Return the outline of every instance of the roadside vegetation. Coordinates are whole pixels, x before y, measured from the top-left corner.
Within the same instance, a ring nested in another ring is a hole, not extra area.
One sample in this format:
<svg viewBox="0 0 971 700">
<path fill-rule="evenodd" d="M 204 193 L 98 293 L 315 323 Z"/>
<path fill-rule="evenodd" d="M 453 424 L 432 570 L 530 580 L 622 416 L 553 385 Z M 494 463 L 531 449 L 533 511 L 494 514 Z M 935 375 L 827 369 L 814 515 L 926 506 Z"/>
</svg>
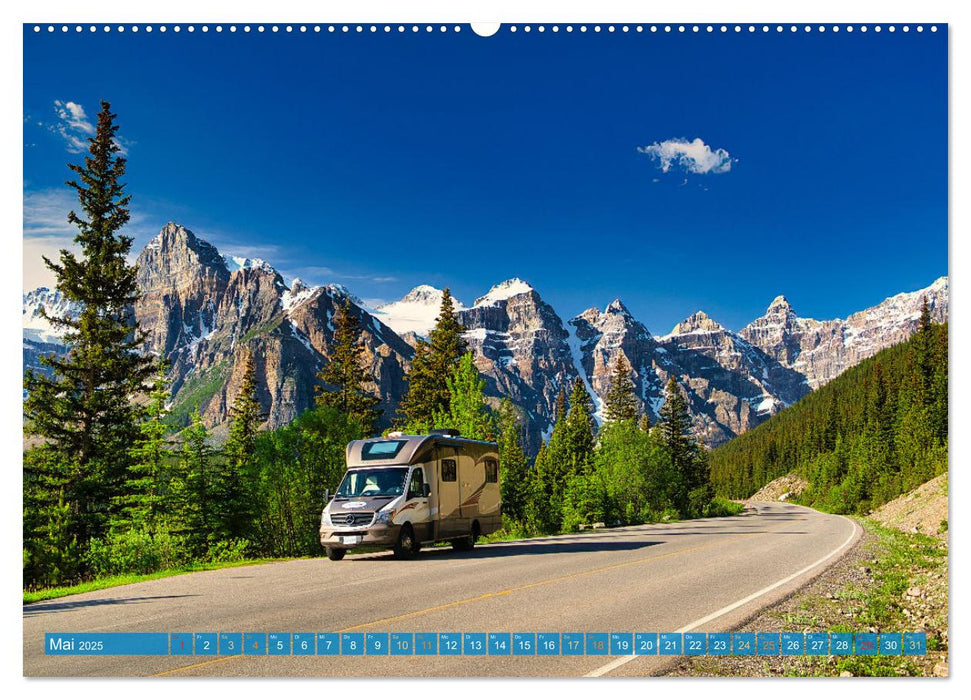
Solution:
<svg viewBox="0 0 971 700">
<path fill-rule="evenodd" d="M 794 596 L 764 611 L 737 630 L 743 632 L 927 632 L 927 656 L 712 657 L 683 658 L 672 675 L 753 676 L 916 676 L 948 675 L 948 547 L 946 538 L 906 532 L 882 526 L 869 518 L 859 518 L 865 530 L 864 538 L 847 556 Z"/>
</svg>

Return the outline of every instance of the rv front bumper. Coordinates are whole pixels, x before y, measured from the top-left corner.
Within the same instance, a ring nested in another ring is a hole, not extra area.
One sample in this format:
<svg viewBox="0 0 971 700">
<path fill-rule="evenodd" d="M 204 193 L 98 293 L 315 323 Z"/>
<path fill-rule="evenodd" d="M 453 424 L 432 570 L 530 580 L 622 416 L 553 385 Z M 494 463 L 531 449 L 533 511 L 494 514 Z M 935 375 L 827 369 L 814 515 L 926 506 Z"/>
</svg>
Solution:
<svg viewBox="0 0 971 700">
<path fill-rule="evenodd" d="M 377 524 L 364 529 L 324 527 L 320 529 L 320 542 L 323 547 L 343 549 L 350 549 L 361 546 L 393 546 L 397 541 L 400 529 L 400 525 L 388 524 Z"/>
</svg>

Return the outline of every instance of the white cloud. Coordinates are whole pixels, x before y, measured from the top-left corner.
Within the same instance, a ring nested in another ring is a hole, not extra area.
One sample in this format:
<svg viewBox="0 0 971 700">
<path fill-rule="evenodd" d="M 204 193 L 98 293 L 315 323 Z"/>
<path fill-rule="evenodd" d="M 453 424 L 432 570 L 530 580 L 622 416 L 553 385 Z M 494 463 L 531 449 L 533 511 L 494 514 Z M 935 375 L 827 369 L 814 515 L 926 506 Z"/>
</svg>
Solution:
<svg viewBox="0 0 971 700">
<path fill-rule="evenodd" d="M 713 149 L 698 137 L 691 141 L 676 138 L 653 143 L 647 146 L 638 147 L 638 151 L 647 155 L 658 162 L 658 167 L 666 174 L 673 167 L 677 167 L 688 173 L 697 174 L 719 174 L 729 172 L 734 160 L 724 148 Z"/>
<path fill-rule="evenodd" d="M 82 153 L 87 152 L 89 148 L 88 137 L 95 136 L 96 128 L 81 104 L 70 101 L 54 100 L 54 108 L 58 121 L 48 127 L 53 131 L 61 136 L 67 144 L 67 151 L 71 153 Z M 129 141 L 121 137 L 116 136 L 116 143 L 119 148 L 119 155 L 127 156 Z"/>
</svg>

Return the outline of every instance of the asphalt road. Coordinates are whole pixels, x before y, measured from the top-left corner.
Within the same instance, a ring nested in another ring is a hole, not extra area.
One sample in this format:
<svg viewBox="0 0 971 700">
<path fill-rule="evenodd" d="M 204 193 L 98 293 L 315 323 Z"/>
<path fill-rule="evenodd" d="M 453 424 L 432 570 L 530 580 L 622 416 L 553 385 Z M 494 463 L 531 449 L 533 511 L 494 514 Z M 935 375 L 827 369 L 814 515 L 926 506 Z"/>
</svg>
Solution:
<svg viewBox="0 0 971 700">
<path fill-rule="evenodd" d="M 188 574 L 23 606 L 24 675 L 32 676 L 586 676 L 644 676 L 661 672 L 671 657 L 537 656 L 459 656 L 370 657 L 326 656 L 140 657 L 46 656 L 43 649 L 44 632 L 640 632 L 729 631 L 759 610 L 788 595 L 830 565 L 860 537 L 853 521 L 789 504 L 758 503 L 754 511 L 735 517 L 642 526 L 480 546 L 470 553 L 426 549 L 415 561 L 396 561 L 387 553 L 353 555 L 338 563 L 321 558 Z"/>
</svg>

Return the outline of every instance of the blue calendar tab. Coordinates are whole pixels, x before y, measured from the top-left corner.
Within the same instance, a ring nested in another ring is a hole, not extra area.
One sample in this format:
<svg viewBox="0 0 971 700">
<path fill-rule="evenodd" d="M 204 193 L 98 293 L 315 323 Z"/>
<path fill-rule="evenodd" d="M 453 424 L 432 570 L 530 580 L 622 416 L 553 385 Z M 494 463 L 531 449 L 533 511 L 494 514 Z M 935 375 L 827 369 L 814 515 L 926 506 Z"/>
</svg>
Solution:
<svg viewBox="0 0 971 700">
<path fill-rule="evenodd" d="M 759 633 L 757 637 L 757 651 L 758 655 L 778 655 L 780 652 L 780 633 Z"/>
<path fill-rule="evenodd" d="M 514 655 L 536 655 L 536 635 L 533 633 L 514 633 L 512 636 L 512 647 Z"/>
<path fill-rule="evenodd" d="M 511 634 L 507 633 L 488 633 L 488 651 L 489 655 L 511 655 Z"/>
<path fill-rule="evenodd" d="M 46 633 L 44 647 L 46 655 L 169 655 L 169 635 L 164 633 Z"/>
<path fill-rule="evenodd" d="M 244 653 L 247 655 L 266 655 L 267 633 L 244 633 Z"/>
<path fill-rule="evenodd" d="M 312 655 L 316 654 L 316 635 L 312 633 L 294 633 L 292 636 L 292 653 L 295 655 Z"/>
<path fill-rule="evenodd" d="M 364 637 L 364 633 L 342 633 L 340 636 L 340 655 L 363 655 L 365 647 Z"/>
<path fill-rule="evenodd" d="M 902 651 L 902 635 L 899 633 L 881 633 L 879 636 L 879 654 L 885 656 L 901 655 Z"/>
<path fill-rule="evenodd" d="M 563 633 L 561 638 L 562 652 L 565 655 L 583 655 L 585 650 L 584 645 L 584 635 L 581 633 Z"/>
<path fill-rule="evenodd" d="M 805 647 L 807 655 L 829 655 L 829 634 L 825 633 L 807 633 L 805 636 Z"/>
<path fill-rule="evenodd" d="M 852 655 L 853 651 L 853 633 L 830 633 L 830 653 L 833 655 Z"/>
<path fill-rule="evenodd" d="M 560 633 L 539 633 L 537 636 L 537 650 L 539 655 L 560 655 Z"/>
<path fill-rule="evenodd" d="M 291 635 L 288 633 L 268 633 L 267 649 L 269 654 L 274 655 L 291 655 Z"/>
<path fill-rule="evenodd" d="M 610 655 L 619 656 L 625 656 L 633 654 L 634 642 L 632 633 L 612 633 L 610 636 Z"/>
<path fill-rule="evenodd" d="M 658 655 L 658 633 L 637 633 L 634 638 L 635 654 L 640 655 Z"/>
<path fill-rule="evenodd" d="M 684 654 L 689 655 L 705 655 L 707 651 L 707 633 L 684 633 L 683 640 Z"/>
<path fill-rule="evenodd" d="M 415 633 L 414 653 L 418 655 L 436 655 L 439 653 L 438 649 L 439 635 L 434 633 Z"/>
<path fill-rule="evenodd" d="M 336 633 L 318 633 L 316 637 L 317 645 L 317 655 L 340 655 L 340 635 Z"/>
<path fill-rule="evenodd" d="M 193 655 L 193 638 L 191 634 L 183 633 L 171 633 L 169 647 L 171 655 Z"/>
<path fill-rule="evenodd" d="M 708 651 L 709 655 L 731 655 L 731 635 L 727 633 L 712 633 L 708 635 Z"/>
<path fill-rule="evenodd" d="M 462 655 L 462 635 L 458 633 L 441 633 L 439 636 L 439 654 L 444 655 Z"/>
<path fill-rule="evenodd" d="M 607 655 L 609 650 L 609 639 L 607 634 L 603 633 L 587 633 L 585 639 L 587 655 Z"/>
<path fill-rule="evenodd" d="M 366 644 L 366 653 L 369 655 L 389 655 L 389 633 L 367 633 L 365 638 Z"/>
<path fill-rule="evenodd" d="M 659 636 L 659 651 L 661 655 L 682 655 L 682 634 L 678 633 L 661 633 Z"/>
<path fill-rule="evenodd" d="M 218 639 L 218 653 L 221 655 L 237 655 L 242 653 L 242 647 L 243 639 L 241 633 L 220 633 Z"/>
<path fill-rule="evenodd" d="M 390 651 L 392 655 L 411 655 L 415 653 L 415 635 L 412 633 L 392 633 L 390 636 Z M 428 646 L 432 646 L 436 640 L 435 635 L 426 635 L 431 637 L 432 643 Z"/>
<path fill-rule="evenodd" d="M 805 636 L 801 633 L 783 633 L 781 636 L 781 654 L 791 656 L 804 654 L 805 642 Z"/>
<path fill-rule="evenodd" d="M 485 655 L 487 652 L 487 644 L 486 635 L 482 633 L 467 633 L 463 635 L 463 653 L 466 655 Z"/>
<path fill-rule="evenodd" d="M 926 655 L 926 633 L 920 632 L 918 633 L 904 633 L 903 638 L 903 653 L 906 655 Z"/>
<path fill-rule="evenodd" d="M 754 633 L 732 633 L 732 655 L 755 655 L 756 651 L 756 639 Z"/>
<path fill-rule="evenodd" d="M 198 633 L 194 635 L 194 651 L 195 655 L 216 655 L 218 651 L 218 636 L 214 633 Z"/>
</svg>

